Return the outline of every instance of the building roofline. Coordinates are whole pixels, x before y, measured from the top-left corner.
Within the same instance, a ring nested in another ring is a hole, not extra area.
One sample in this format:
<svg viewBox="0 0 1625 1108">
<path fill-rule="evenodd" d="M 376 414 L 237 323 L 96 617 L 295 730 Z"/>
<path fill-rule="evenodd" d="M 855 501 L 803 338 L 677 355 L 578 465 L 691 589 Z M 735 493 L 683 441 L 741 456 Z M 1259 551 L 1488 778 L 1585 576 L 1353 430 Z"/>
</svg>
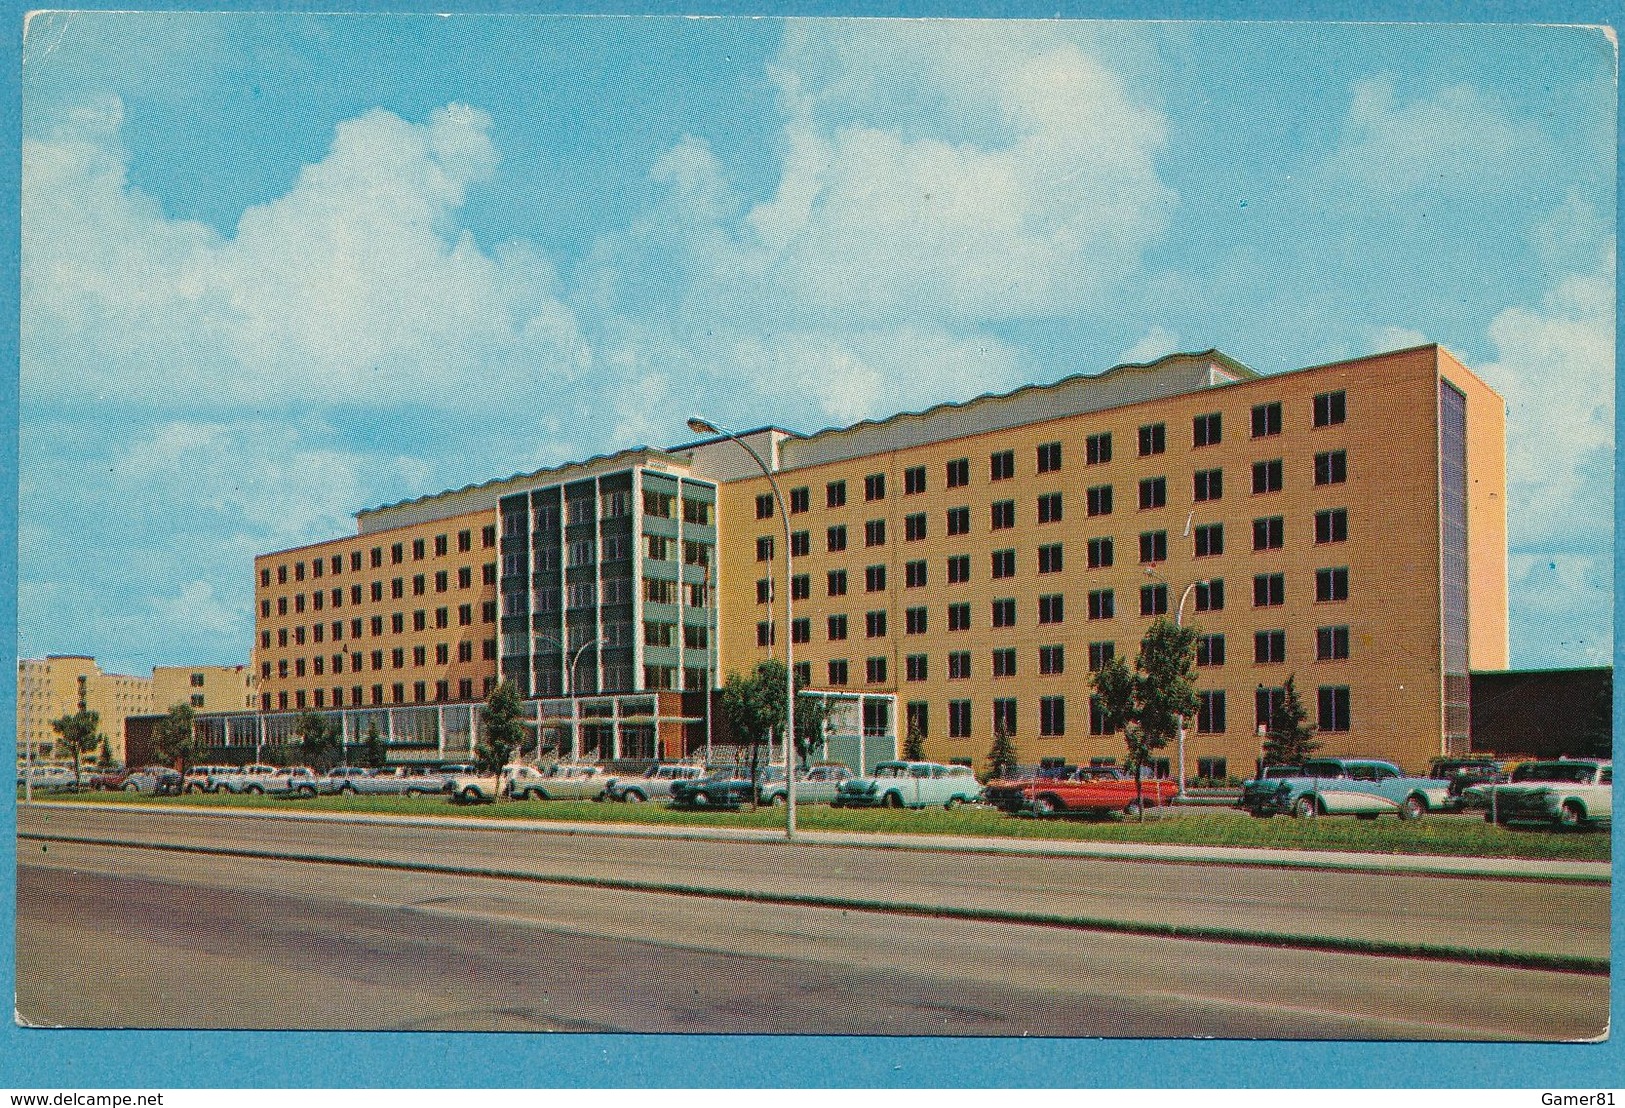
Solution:
<svg viewBox="0 0 1625 1108">
<path fill-rule="evenodd" d="M 665 452 L 673 454 L 684 453 L 705 447 L 733 441 L 730 435 L 719 434 L 719 435 L 666 447 Z M 802 439 L 809 437 L 802 433 L 775 425 L 764 425 L 750 429 L 736 432 L 739 438 L 747 438 L 754 435 L 769 433 L 779 433 L 791 438 Z"/>
</svg>

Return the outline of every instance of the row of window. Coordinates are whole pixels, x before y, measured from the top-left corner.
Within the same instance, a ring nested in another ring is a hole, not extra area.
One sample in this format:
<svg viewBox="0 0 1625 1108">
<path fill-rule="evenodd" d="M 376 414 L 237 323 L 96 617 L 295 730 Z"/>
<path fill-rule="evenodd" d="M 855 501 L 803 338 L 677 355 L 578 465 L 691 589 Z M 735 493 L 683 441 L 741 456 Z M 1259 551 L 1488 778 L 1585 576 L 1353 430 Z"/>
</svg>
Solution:
<svg viewBox="0 0 1625 1108">
<path fill-rule="evenodd" d="M 378 603 L 385 601 L 385 581 L 373 580 L 367 589 L 361 584 L 352 584 L 348 590 L 349 603 L 353 606 L 362 604 L 370 596 L 371 602 Z M 346 591 L 343 587 L 335 587 L 330 590 L 316 590 L 309 595 L 309 605 L 312 611 L 320 611 L 329 606 L 336 609 L 344 606 Z M 419 573 L 410 579 L 410 591 L 412 596 L 424 596 L 430 592 L 430 576 Z M 452 589 L 450 571 L 436 571 L 432 577 L 433 591 L 438 594 Z M 404 599 L 407 593 L 407 578 L 395 577 L 388 584 L 389 599 Z M 457 570 L 456 589 L 463 590 L 473 587 L 472 567 L 465 566 Z M 299 593 L 291 596 L 291 610 L 294 615 L 306 612 L 307 594 Z M 290 596 L 280 596 L 275 599 L 275 612 L 279 617 L 290 614 Z M 496 564 L 488 563 L 483 568 L 482 585 L 496 584 Z M 261 618 L 270 618 L 273 608 L 272 599 L 262 598 L 260 602 Z"/>
<path fill-rule="evenodd" d="M 1345 393 L 1339 391 L 1316 395 L 1312 404 L 1313 424 L 1317 428 L 1343 423 L 1346 418 Z M 1256 405 L 1252 410 L 1252 437 L 1261 438 L 1281 434 L 1283 425 L 1281 402 Z M 1192 449 L 1218 445 L 1222 440 L 1222 414 L 1208 413 L 1192 418 Z M 1139 455 L 1143 457 L 1166 453 L 1166 424 L 1160 422 L 1140 426 L 1137 437 Z M 1112 461 L 1112 433 L 1104 432 L 1085 437 L 1085 465 L 1092 466 Z M 1036 446 L 1035 471 L 1039 476 L 1063 469 L 1063 443 L 1056 441 Z M 1014 478 L 1017 469 L 1014 449 L 991 452 L 988 464 L 989 481 L 997 482 Z M 950 489 L 964 487 L 970 484 L 970 459 L 961 457 L 944 463 L 945 486 Z M 927 492 L 927 467 L 921 465 L 904 469 L 904 496 Z M 875 502 L 886 498 L 886 474 L 872 474 L 864 477 L 864 501 Z M 847 502 L 847 481 L 839 479 L 825 484 L 825 507 L 842 508 Z M 810 488 L 791 488 L 789 509 L 793 515 L 810 510 Z M 774 515 L 774 496 L 764 493 L 756 498 L 756 518 L 769 519 Z M 1330 455 L 1317 455 L 1317 474 L 1323 457 L 1329 460 Z"/>
<path fill-rule="evenodd" d="M 313 690 L 308 700 L 306 690 L 294 690 L 291 697 L 288 691 L 261 693 L 261 711 L 268 712 L 345 706 L 345 688 L 335 685 L 330 691 L 320 688 Z M 475 700 L 474 682 L 471 677 L 458 680 L 455 698 L 449 679 L 434 682 L 432 702 L 428 681 L 416 681 L 411 684 L 411 703 L 448 703 Z M 386 701 L 386 685 L 376 683 L 370 687 L 370 703 L 375 706 L 407 703 L 407 684 L 398 681 L 388 687 L 389 696 Z M 349 704 L 353 707 L 361 707 L 368 702 L 364 685 L 350 687 Z M 479 696 L 488 697 L 497 684 L 495 676 L 487 676 L 482 681 Z"/>
<path fill-rule="evenodd" d="M 309 660 L 309 676 L 340 675 L 346 671 L 346 662 L 351 672 L 362 672 L 369 656 L 362 651 L 334 653 L 330 656 L 317 655 Z M 301 679 L 307 676 L 307 660 L 302 658 L 277 660 L 275 672 L 278 679 Z M 387 651 L 388 668 L 401 669 L 407 667 L 407 648 L 397 647 Z M 434 646 L 435 666 L 451 665 L 451 643 L 439 643 Z M 414 669 L 429 666 L 427 645 L 411 647 L 411 664 Z M 458 664 L 474 662 L 472 640 L 465 640 L 456 644 Z M 386 669 L 386 650 L 375 649 L 370 652 L 370 668 L 375 671 Z M 496 639 L 482 640 L 482 661 L 495 661 L 497 656 Z M 261 680 L 270 680 L 273 672 L 272 661 L 261 662 Z"/>
<path fill-rule="evenodd" d="M 327 571 L 336 576 L 344 572 L 347 557 L 342 554 L 334 554 L 329 557 L 316 557 L 308 564 L 311 578 L 322 578 Z M 458 553 L 467 553 L 473 550 L 472 529 L 458 531 L 456 537 Z M 433 537 L 433 548 L 435 557 L 448 556 L 450 549 L 450 536 L 444 534 Z M 389 547 L 390 564 L 402 564 L 406 559 L 407 543 L 397 542 Z M 421 561 L 427 557 L 427 539 L 411 540 L 410 547 L 412 560 Z M 496 529 L 493 524 L 481 528 L 482 548 L 488 549 L 496 546 Z M 381 568 L 384 564 L 384 546 L 371 547 L 368 557 L 371 568 Z M 364 554 L 361 550 L 350 551 L 347 561 L 350 571 L 357 572 L 363 569 Z M 306 562 L 300 561 L 292 564 L 292 576 L 295 583 L 306 580 Z M 276 584 L 288 584 L 290 567 L 285 564 L 275 567 Z M 263 566 L 260 571 L 261 587 L 270 587 L 272 579 L 272 568 Z"/>
<path fill-rule="evenodd" d="M 1341 733 L 1350 731 L 1350 689 L 1346 686 L 1320 686 L 1316 691 L 1317 728 L 1324 733 Z M 1201 690 L 1198 695 L 1195 729 L 1198 735 L 1225 734 L 1229 728 L 1226 690 Z M 1037 697 L 1039 738 L 1057 738 L 1066 736 L 1066 698 L 1063 694 Z M 1017 697 L 996 697 L 991 699 L 990 732 L 1002 731 L 1013 737 L 1020 735 L 1020 716 Z M 947 700 L 948 738 L 967 739 L 975 737 L 973 730 L 974 701 L 970 699 Z M 1259 688 L 1255 695 L 1255 726 L 1266 726 L 1285 694 L 1281 688 Z M 906 704 L 907 729 L 927 739 L 930 735 L 930 703 L 915 700 Z M 1110 735 L 1099 698 L 1089 696 L 1088 731 L 1091 736 Z M 1213 766 L 1198 766 L 1198 776 L 1224 776 L 1223 759 L 1213 759 L 1221 765 L 1216 773 Z"/>
<path fill-rule="evenodd" d="M 1342 542 L 1348 539 L 1348 509 L 1330 508 L 1315 511 L 1314 540 L 1317 545 Z M 1254 518 L 1252 525 L 1252 548 L 1256 551 L 1284 548 L 1286 531 L 1284 515 Z M 1195 530 L 1195 555 L 1199 557 L 1223 554 L 1223 523 L 1198 524 Z M 1159 551 L 1151 556 L 1142 552 L 1141 562 L 1166 560 L 1166 531 L 1142 532 L 1141 551 Z M 998 531 L 1015 527 L 1015 506 L 1013 500 L 993 503 L 991 530 Z M 968 507 L 949 509 L 945 516 L 949 536 L 965 535 L 971 530 Z M 1062 517 L 1060 493 L 1039 497 L 1039 523 L 1059 522 Z M 905 542 L 916 542 L 928 538 L 927 516 L 922 513 L 905 517 Z M 826 553 L 840 553 L 848 548 L 847 526 L 835 524 L 826 530 Z M 886 520 L 872 520 L 865 523 L 865 548 L 879 547 L 886 544 Z M 759 536 L 756 543 L 756 560 L 761 563 L 773 562 L 777 550 L 774 536 Z M 791 556 L 806 557 L 810 554 L 810 532 L 800 531 L 791 533 Z M 1103 493 L 1099 502 L 1091 501 L 1091 515 L 1111 515 L 1110 486 L 1090 491 Z M 1142 482 L 1142 508 L 1146 505 L 1145 486 Z M 1162 500 L 1156 498 L 1154 506 L 1161 506 Z M 1059 546 L 1039 547 L 1058 550 Z"/>
<path fill-rule="evenodd" d="M 321 644 L 330 633 L 332 642 L 345 641 L 347 625 L 350 639 L 361 639 L 368 630 L 373 638 L 384 637 L 386 625 L 384 615 L 375 615 L 367 619 L 356 617 L 347 622 L 341 620 L 314 624 L 309 628 L 310 641 Z M 307 628 L 300 626 L 292 628 L 279 628 L 275 633 L 275 641 L 278 648 L 305 645 Z M 390 613 L 388 620 L 388 634 L 398 635 L 406 632 L 407 612 Z M 445 629 L 452 625 L 451 610 L 445 606 L 433 610 L 432 622 L 435 629 Z M 430 613 L 424 609 L 411 612 L 411 627 L 414 632 L 426 631 L 430 624 Z M 462 604 L 457 607 L 456 625 L 462 627 L 472 626 L 474 622 L 473 604 Z M 497 617 L 495 601 L 486 601 L 481 604 L 481 623 L 494 623 Z M 261 630 L 261 649 L 271 649 L 273 636 L 269 629 Z"/>
</svg>

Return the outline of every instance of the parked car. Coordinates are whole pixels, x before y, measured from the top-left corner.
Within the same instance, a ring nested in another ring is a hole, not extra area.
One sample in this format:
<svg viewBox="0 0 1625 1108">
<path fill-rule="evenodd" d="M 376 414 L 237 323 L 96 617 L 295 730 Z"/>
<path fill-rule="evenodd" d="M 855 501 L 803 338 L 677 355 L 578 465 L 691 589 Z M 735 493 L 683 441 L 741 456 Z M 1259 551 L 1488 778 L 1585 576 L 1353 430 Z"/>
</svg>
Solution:
<svg viewBox="0 0 1625 1108">
<path fill-rule="evenodd" d="M 672 786 L 676 781 L 694 780 L 704 774 L 702 767 L 684 763 L 669 764 L 655 763 L 639 776 L 607 778 L 601 796 L 602 800 L 631 803 L 639 803 L 657 799 L 669 799 Z"/>
<path fill-rule="evenodd" d="M 518 799 L 539 800 L 595 800 L 600 798 L 610 778 L 604 767 L 596 764 L 558 763 L 550 766 L 536 767 L 525 765 L 511 766 L 507 793 Z"/>
<path fill-rule="evenodd" d="M 1449 783 L 1441 779 L 1406 776 L 1394 763 L 1375 759 L 1334 757 L 1306 759 L 1298 775 L 1275 779 L 1259 779 L 1246 782 L 1236 806 L 1264 819 L 1277 814 L 1290 814 L 1299 818 L 1346 814 L 1369 820 L 1388 812 L 1408 821 L 1444 807 Z"/>
<path fill-rule="evenodd" d="M 734 809 L 750 802 L 755 795 L 758 782 L 766 787 L 775 779 L 782 780 L 783 770 L 775 767 L 759 766 L 753 781 L 749 765 L 725 765 L 712 768 L 701 777 L 673 782 L 670 791 L 670 804 L 680 808 L 715 808 Z"/>
<path fill-rule="evenodd" d="M 1075 767 L 1071 773 L 998 780 L 989 783 L 983 794 L 987 802 L 1009 813 L 1042 816 L 1061 814 L 1102 814 L 1113 811 L 1135 816 L 1143 808 L 1167 804 L 1177 793 L 1177 783 L 1167 778 L 1142 777 L 1137 789 L 1133 776 L 1115 767 Z"/>
<path fill-rule="evenodd" d="M 836 807 L 856 807 L 923 808 L 937 803 L 949 809 L 982 799 L 982 788 L 968 766 L 921 762 L 893 761 L 880 763 L 871 776 L 853 778 L 840 783 L 832 805 Z"/>
<path fill-rule="evenodd" d="M 483 774 L 472 770 L 466 773 L 454 773 L 449 775 L 444 791 L 448 793 L 454 801 L 465 803 L 477 803 L 492 802 L 503 796 L 509 795 L 510 780 L 516 770 L 531 768 L 510 763 L 498 774 Z"/>
<path fill-rule="evenodd" d="M 318 791 L 325 794 L 348 795 L 392 795 L 423 796 L 442 792 L 444 780 L 440 775 L 411 774 L 403 767 L 382 770 L 350 766 L 336 767 L 317 781 Z"/>
<path fill-rule="evenodd" d="M 1611 759 L 1561 759 L 1524 763 L 1515 770 L 1508 782 L 1489 782 L 1470 787 L 1467 791 L 1473 805 L 1486 807 L 1485 820 L 1502 823 L 1526 820 L 1548 821 L 1569 829 L 1590 823 L 1611 822 L 1612 776 Z"/>
<path fill-rule="evenodd" d="M 205 780 L 204 791 L 215 793 L 223 792 L 237 794 L 265 792 L 265 780 L 283 771 L 280 767 L 259 763 L 253 763 L 242 766 L 231 767 L 223 772 L 210 774 Z"/>
<path fill-rule="evenodd" d="M 182 774 L 171 767 L 153 764 L 141 767 L 125 776 L 118 787 L 124 792 L 154 795 L 181 795 L 184 782 Z"/>
<path fill-rule="evenodd" d="M 209 764 L 193 765 L 185 772 L 183 780 L 183 791 L 187 793 L 207 792 L 216 791 L 210 787 L 210 779 L 216 776 L 234 772 L 237 767 Z"/>
<path fill-rule="evenodd" d="M 53 791 L 73 790 L 79 788 L 82 779 L 89 780 L 85 777 L 76 777 L 71 766 L 65 766 L 35 763 L 31 769 L 25 763 L 18 766 L 18 786 L 23 787 L 26 779 L 31 778 L 32 788 L 36 790 Z"/>
<path fill-rule="evenodd" d="M 1443 807 L 1448 811 L 1458 811 L 1466 806 L 1464 795 L 1469 788 L 1481 784 L 1505 780 L 1507 776 L 1500 762 L 1486 756 L 1454 758 L 1434 758 L 1430 764 L 1429 777 L 1447 780 L 1449 785 Z"/>
<path fill-rule="evenodd" d="M 853 779 L 855 775 L 851 769 L 843 764 L 817 764 L 797 773 L 795 784 L 797 804 L 808 803 L 830 803 L 834 801 L 841 783 Z M 760 795 L 761 802 L 773 806 L 784 805 L 788 800 L 788 784 L 781 773 L 772 782 L 764 783 Z"/>
</svg>

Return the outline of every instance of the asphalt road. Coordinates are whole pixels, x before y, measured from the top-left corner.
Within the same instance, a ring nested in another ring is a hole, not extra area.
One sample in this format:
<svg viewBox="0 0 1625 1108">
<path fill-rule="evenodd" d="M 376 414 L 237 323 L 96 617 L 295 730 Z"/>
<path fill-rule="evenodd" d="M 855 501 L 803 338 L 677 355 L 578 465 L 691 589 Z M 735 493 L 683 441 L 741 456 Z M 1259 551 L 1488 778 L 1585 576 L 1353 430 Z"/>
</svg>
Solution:
<svg viewBox="0 0 1625 1108">
<path fill-rule="evenodd" d="M 1564 1040 L 1597 1036 L 1607 1028 L 1607 977 L 869 912 L 560 885 L 537 881 L 382 870 L 345 865 L 19 840 L 16 1013 L 24 1022 L 75 1027 L 401 1029 L 1319 1038 Z M 957 859 L 832 851 L 813 868 L 929 864 L 919 886 L 949 892 L 965 875 Z M 566 855 L 630 844 L 585 839 L 524 846 L 557 866 Z M 480 854 L 516 846 L 508 836 L 475 834 L 455 848 Z M 748 869 L 765 882 L 786 856 L 774 850 Z M 1209 868 L 1190 875 L 1223 889 L 1233 875 Z M 212 820 L 195 830 L 215 841 L 226 833 Z M 735 865 L 741 858 L 712 844 L 703 849 Z M 364 833 L 346 827 L 352 850 Z M 1140 865 L 1115 867 L 1143 877 Z"/>
<path fill-rule="evenodd" d="M 447 828 L 430 824 L 378 825 L 63 806 L 19 811 L 19 830 L 214 848 L 242 848 L 298 855 L 437 864 L 572 879 L 648 883 L 717 892 L 871 900 L 928 908 L 1027 913 L 1143 925 L 1232 930 L 1275 937 L 1425 945 L 1482 951 L 1608 957 L 1610 906 L 1608 884 L 1107 860 L 1083 857 L 993 855 L 594 835 L 562 835 L 501 828 Z"/>
</svg>

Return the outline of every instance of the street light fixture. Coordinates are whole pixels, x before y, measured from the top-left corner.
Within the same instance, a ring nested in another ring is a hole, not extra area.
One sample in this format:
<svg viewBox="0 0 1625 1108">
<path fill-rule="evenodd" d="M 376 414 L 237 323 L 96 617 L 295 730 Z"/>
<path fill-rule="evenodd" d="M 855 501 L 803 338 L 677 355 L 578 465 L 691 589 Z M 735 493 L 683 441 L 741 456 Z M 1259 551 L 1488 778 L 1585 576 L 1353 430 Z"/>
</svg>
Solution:
<svg viewBox="0 0 1625 1108">
<path fill-rule="evenodd" d="M 757 451 L 737 434 L 699 416 L 693 416 L 687 420 L 688 429 L 698 434 L 723 435 L 744 449 L 758 465 L 770 486 L 783 529 L 785 566 L 784 579 L 786 643 L 786 839 L 794 840 L 796 831 L 795 740 L 795 711 L 796 689 L 793 649 L 793 568 L 788 513 L 781 491 L 771 469 Z"/>
<path fill-rule="evenodd" d="M 1177 798 L 1182 800 L 1186 798 L 1186 769 L 1185 746 L 1186 726 L 1185 717 L 1180 714 L 1177 732 L 1178 782 Z M 1184 588 L 1176 609 L 1176 627 L 1182 627 L 1183 606 L 1193 590 L 1200 585 L 1209 584 L 1206 579 L 1193 581 Z M 1155 571 L 1154 567 L 1148 566 L 1145 571 L 1146 575 L 1161 582 L 1166 586 L 1170 583 Z M 1187 520 L 1187 531 L 1190 524 Z"/>
<path fill-rule="evenodd" d="M 583 653 L 591 647 L 610 644 L 604 638 L 596 638 L 580 644 L 565 669 L 564 678 L 564 696 L 571 701 L 571 758 L 579 757 L 578 736 L 576 732 L 576 711 L 574 691 L 576 670 Z M 547 635 L 536 635 L 535 638 L 551 644 L 559 649 L 562 655 L 567 653 L 567 649 L 559 640 Z M 538 720 L 538 758 L 540 754 L 540 720 Z"/>
</svg>

